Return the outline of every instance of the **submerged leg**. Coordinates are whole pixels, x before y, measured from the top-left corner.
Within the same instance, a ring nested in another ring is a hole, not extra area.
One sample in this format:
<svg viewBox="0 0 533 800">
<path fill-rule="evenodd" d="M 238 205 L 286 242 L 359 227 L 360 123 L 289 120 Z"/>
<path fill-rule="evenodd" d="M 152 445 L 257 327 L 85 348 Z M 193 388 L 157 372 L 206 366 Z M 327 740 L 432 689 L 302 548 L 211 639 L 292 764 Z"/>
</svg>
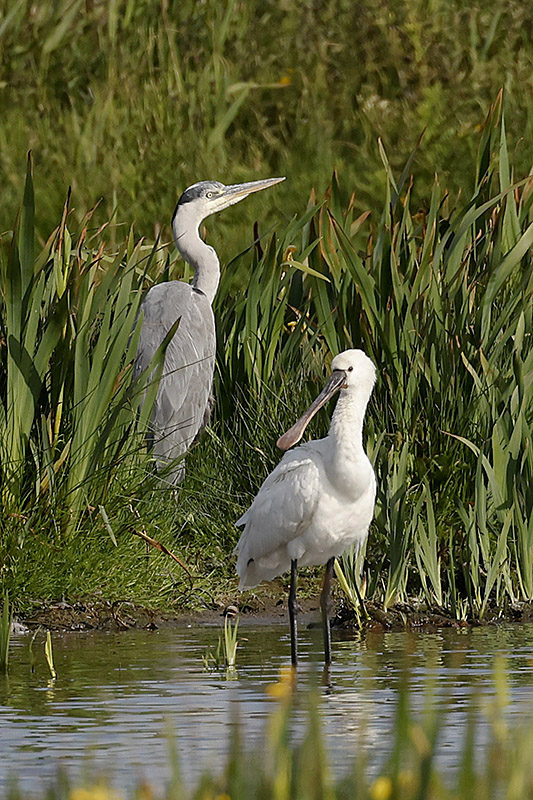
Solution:
<svg viewBox="0 0 533 800">
<path fill-rule="evenodd" d="M 325 572 L 322 591 L 320 601 L 322 616 L 324 639 L 324 647 L 325 663 L 327 667 L 331 664 L 331 637 L 329 617 L 330 607 L 330 591 L 335 559 L 334 557 L 327 561 Z"/>
<path fill-rule="evenodd" d="M 297 583 L 297 560 L 293 559 L 291 562 L 291 580 L 288 605 L 290 625 L 291 649 L 291 662 L 292 666 L 297 666 L 297 621 L 296 623 L 297 607 L 296 593 Z"/>
</svg>

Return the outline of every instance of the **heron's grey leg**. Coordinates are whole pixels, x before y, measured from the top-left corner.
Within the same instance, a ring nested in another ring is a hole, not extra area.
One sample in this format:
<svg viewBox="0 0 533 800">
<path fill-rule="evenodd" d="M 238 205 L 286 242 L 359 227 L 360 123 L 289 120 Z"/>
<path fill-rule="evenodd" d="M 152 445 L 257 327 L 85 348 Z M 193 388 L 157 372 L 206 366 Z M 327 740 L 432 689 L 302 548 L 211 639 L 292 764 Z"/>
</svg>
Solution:
<svg viewBox="0 0 533 800">
<path fill-rule="evenodd" d="M 297 560 L 293 559 L 291 562 L 291 580 L 288 605 L 290 625 L 291 649 L 291 663 L 294 668 L 297 664 L 297 623 L 296 619 L 297 611 L 297 601 L 296 597 L 297 579 Z"/>
<path fill-rule="evenodd" d="M 327 561 L 325 572 L 322 591 L 320 601 L 322 616 L 324 639 L 324 647 L 325 663 L 327 667 L 331 664 L 331 637 L 329 617 L 330 607 L 330 591 L 335 559 L 334 557 Z"/>
</svg>

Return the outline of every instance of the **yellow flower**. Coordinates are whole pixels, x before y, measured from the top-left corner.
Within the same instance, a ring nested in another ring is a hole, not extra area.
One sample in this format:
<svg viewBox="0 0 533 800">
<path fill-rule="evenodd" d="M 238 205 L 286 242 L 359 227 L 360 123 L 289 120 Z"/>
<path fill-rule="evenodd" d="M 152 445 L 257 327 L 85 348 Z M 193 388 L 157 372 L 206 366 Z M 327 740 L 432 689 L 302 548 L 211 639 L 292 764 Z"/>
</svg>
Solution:
<svg viewBox="0 0 533 800">
<path fill-rule="evenodd" d="M 280 78 L 279 83 L 280 85 L 287 86 L 291 84 L 291 78 L 289 75 L 285 75 Z"/>
<path fill-rule="evenodd" d="M 410 791 L 413 795 L 418 786 L 417 778 L 412 771 L 407 769 L 403 770 L 398 773 L 398 785 L 405 791 Z"/>
<path fill-rule="evenodd" d="M 428 757 L 431 752 L 431 747 L 427 737 L 424 731 L 420 725 L 412 725 L 409 732 L 410 737 L 421 757 Z"/>
<path fill-rule="evenodd" d="M 72 790 L 69 795 L 69 800 L 121 800 L 121 795 L 105 786 L 100 785 L 96 785 L 89 788 L 76 788 Z"/>
<path fill-rule="evenodd" d="M 381 776 L 375 780 L 370 789 L 370 797 L 374 800 L 388 800 L 392 793 L 392 782 L 390 778 L 385 776 Z"/>
<path fill-rule="evenodd" d="M 293 256 L 297 249 L 294 245 L 289 245 L 286 249 L 283 255 L 283 261 L 294 261 Z"/>
<path fill-rule="evenodd" d="M 288 699 L 292 694 L 294 686 L 296 674 L 295 668 L 291 666 L 289 667 L 283 667 L 280 669 L 278 682 L 267 686 L 266 693 L 275 699 L 282 700 Z"/>
</svg>

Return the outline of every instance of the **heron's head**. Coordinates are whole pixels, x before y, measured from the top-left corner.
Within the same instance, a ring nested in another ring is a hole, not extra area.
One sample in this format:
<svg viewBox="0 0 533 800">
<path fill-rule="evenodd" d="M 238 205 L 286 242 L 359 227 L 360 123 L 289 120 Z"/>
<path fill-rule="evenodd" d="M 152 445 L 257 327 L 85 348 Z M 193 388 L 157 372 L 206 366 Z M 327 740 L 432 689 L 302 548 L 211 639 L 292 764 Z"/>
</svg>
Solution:
<svg viewBox="0 0 533 800">
<path fill-rule="evenodd" d="M 182 210 L 195 217 L 198 223 L 207 217 L 239 202 L 250 194 L 269 187 L 283 181 L 285 177 L 280 177 L 231 185 L 225 185 L 217 181 L 204 181 L 194 184 L 186 189 L 181 196 L 176 207 L 174 217 Z"/>
<path fill-rule="evenodd" d="M 308 424 L 321 407 L 339 391 L 357 393 L 364 413 L 376 379 L 376 369 L 372 361 L 363 351 L 356 349 L 350 349 L 343 352 L 334 357 L 331 365 L 332 371 L 330 377 L 321 393 L 297 422 L 277 440 L 277 448 L 287 450 L 300 440 Z"/>
</svg>

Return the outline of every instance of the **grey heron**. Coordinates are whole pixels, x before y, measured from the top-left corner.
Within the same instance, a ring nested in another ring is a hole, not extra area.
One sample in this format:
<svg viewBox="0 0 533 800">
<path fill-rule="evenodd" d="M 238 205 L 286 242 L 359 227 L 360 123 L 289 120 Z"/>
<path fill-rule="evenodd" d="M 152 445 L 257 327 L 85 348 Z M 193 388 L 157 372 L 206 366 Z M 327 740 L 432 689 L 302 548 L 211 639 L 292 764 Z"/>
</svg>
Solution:
<svg viewBox="0 0 533 800">
<path fill-rule="evenodd" d="M 289 608 L 292 664 L 297 664 L 296 595 L 297 566 L 326 564 L 321 603 L 326 665 L 331 661 L 329 614 L 329 598 L 335 558 L 339 556 L 352 544 L 361 545 L 366 539 L 374 510 L 376 487 L 374 471 L 363 446 L 363 420 L 376 378 L 374 363 L 360 350 L 351 349 L 338 354 L 332 361 L 332 373 L 324 389 L 296 424 L 278 439 L 277 446 L 285 452 L 300 440 L 311 418 L 336 392 L 340 392 L 327 437 L 319 440 L 311 440 L 286 453 L 264 482 L 250 507 L 236 524 L 245 528 L 234 551 L 238 556 L 236 567 L 240 580 L 240 589 L 252 588 L 264 580 L 270 580 L 291 569 Z"/>
<path fill-rule="evenodd" d="M 160 467 L 170 463 L 186 452 L 208 421 L 215 360 L 216 342 L 215 323 L 212 305 L 220 281 L 220 265 L 216 250 L 204 242 L 199 233 L 199 226 L 205 218 L 239 202 L 250 194 L 285 180 L 281 177 L 226 186 L 218 181 L 202 181 L 187 188 L 178 201 L 172 220 L 172 228 L 175 244 L 182 257 L 193 267 L 194 277 L 191 284 L 176 280 L 157 284 L 149 290 L 141 305 L 139 316 L 142 323 L 134 366 L 134 379 L 149 368 L 157 351 L 179 318 L 179 324 L 176 332 L 167 345 L 162 372 L 151 418 L 150 441 L 156 461 Z M 168 482 L 178 484 L 185 474 L 182 460 L 168 470 Z"/>
</svg>

